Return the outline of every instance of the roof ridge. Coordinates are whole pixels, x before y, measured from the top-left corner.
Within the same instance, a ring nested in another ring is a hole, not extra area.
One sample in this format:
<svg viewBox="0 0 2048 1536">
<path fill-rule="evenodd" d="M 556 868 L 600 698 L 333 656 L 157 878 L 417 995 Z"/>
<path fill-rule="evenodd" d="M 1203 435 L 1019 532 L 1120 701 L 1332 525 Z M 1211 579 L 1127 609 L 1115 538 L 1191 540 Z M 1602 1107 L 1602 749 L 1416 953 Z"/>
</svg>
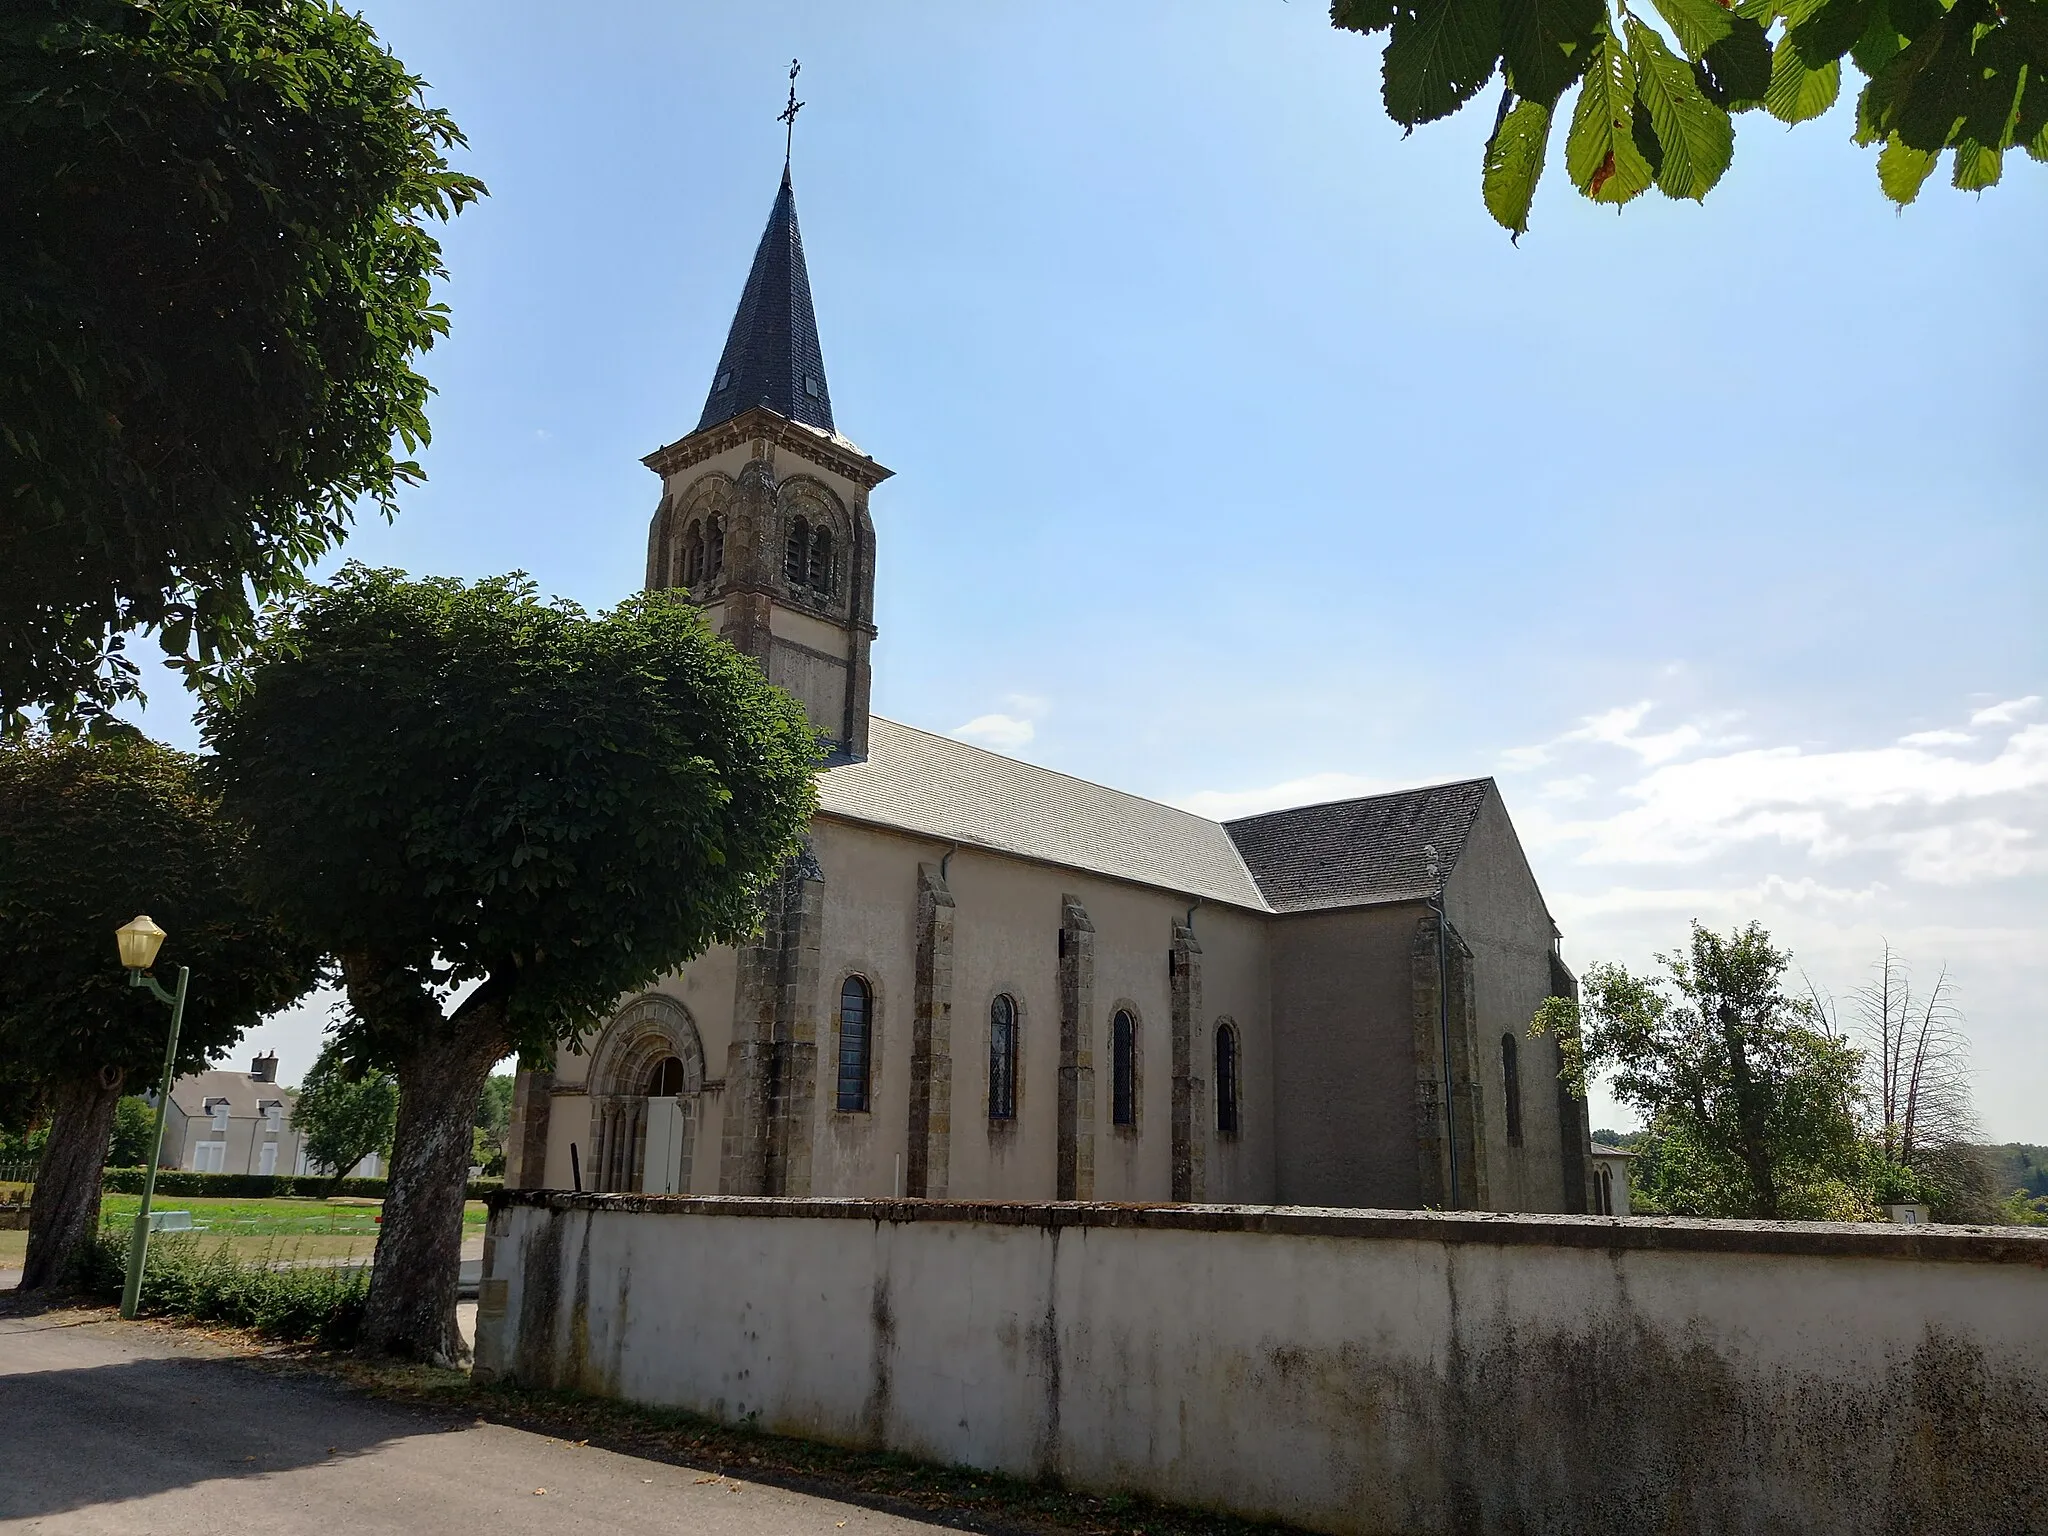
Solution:
<svg viewBox="0 0 2048 1536">
<path fill-rule="evenodd" d="M 1252 814 L 1219 823 L 1227 828 L 1271 817 L 1344 805 L 1363 804 L 1433 791 L 1496 784 L 1495 776 L 1488 774 L 1468 778 L 1446 780 L 1394 789 L 1361 796 L 1349 796 L 1282 807 Z"/>
<path fill-rule="evenodd" d="M 1163 800 L 1122 789 L 1074 774 L 989 749 L 947 733 L 937 732 L 879 715 L 871 715 L 871 719 L 994 758 L 1128 799 L 1155 806 L 1212 826 L 1223 827 L 1227 825 Z"/>
</svg>

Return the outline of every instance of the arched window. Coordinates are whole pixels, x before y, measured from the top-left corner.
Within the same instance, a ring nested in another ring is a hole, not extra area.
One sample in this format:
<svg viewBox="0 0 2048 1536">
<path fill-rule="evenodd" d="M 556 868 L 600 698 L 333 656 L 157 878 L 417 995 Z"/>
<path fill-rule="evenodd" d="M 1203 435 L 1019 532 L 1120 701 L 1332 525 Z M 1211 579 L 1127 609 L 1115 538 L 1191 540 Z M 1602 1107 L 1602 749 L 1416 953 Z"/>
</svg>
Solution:
<svg viewBox="0 0 2048 1536">
<path fill-rule="evenodd" d="M 843 1112 L 866 1112 L 869 1108 L 871 1037 L 871 993 L 868 983 L 860 976 L 850 976 L 843 982 L 839 1012 L 839 1046 L 836 1108 Z"/>
<path fill-rule="evenodd" d="M 705 559 L 707 577 L 716 578 L 722 571 L 724 534 L 722 515 L 712 514 L 707 521 Z"/>
<path fill-rule="evenodd" d="M 1597 1214 L 1611 1217 L 1614 1213 L 1614 1207 L 1611 1170 L 1604 1166 L 1597 1170 L 1596 1193 Z"/>
<path fill-rule="evenodd" d="M 1228 1022 L 1217 1026 L 1215 1038 L 1215 1077 L 1217 1092 L 1217 1129 L 1220 1135 L 1233 1138 L 1240 1130 L 1240 1057 L 1236 1030 Z"/>
<path fill-rule="evenodd" d="M 1119 1009 L 1113 1017 L 1111 1031 L 1112 1085 L 1112 1124 L 1118 1127 L 1134 1127 L 1136 1123 L 1136 1024 L 1128 1010 Z"/>
<path fill-rule="evenodd" d="M 656 1064 L 650 1074 L 646 1092 L 649 1098 L 670 1098 L 680 1096 L 685 1090 L 685 1068 L 681 1060 L 674 1056 L 667 1056 Z"/>
<path fill-rule="evenodd" d="M 831 531 L 822 525 L 813 531 L 809 558 L 808 585 L 820 595 L 829 597 L 834 590 L 833 539 Z"/>
<path fill-rule="evenodd" d="M 810 529 L 808 522 L 803 516 L 797 516 L 790 522 L 785 551 L 785 578 L 794 585 L 802 585 L 807 579 L 809 567 Z"/>
<path fill-rule="evenodd" d="M 1521 1094 L 1518 1065 L 1518 1041 L 1513 1033 L 1502 1035 L 1501 1048 L 1505 1111 L 1508 1138 L 1511 1145 L 1520 1146 L 1523 1138 Z"/>
<path fill-rule="evenodd" d="M 704 573 L 704 529 L 701 521 L 692 521 L 685 538 L 683 558 L 683 584 L 687 587 L 693 587 L 701 581 Z"/>
<path fill-rule="evenodd" d="M 1018 1048 L 1017 1008 L 1013 999 L 1007 995 L 998 995 L 991 1003 L 988 1112 L 991 1120 L 1004 1121 L 1014 1120 L 1016 1113 L 1016 1083 Z"/>
</svg>

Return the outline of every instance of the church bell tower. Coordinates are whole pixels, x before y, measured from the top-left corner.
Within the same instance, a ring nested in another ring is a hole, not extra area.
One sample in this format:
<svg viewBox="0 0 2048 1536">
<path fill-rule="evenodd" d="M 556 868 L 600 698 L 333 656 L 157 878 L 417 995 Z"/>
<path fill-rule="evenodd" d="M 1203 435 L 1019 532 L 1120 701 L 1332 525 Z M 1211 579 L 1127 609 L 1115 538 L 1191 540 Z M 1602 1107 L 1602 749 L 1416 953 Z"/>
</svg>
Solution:
<svg viewBox="0 0 2048 1536">
<path fill-rule="evenodd" d="M 861 760 L 867 755 L 875 548 L 868 493 L 892 473 L 838 434 L 834 422 L 787 164 L 696 429 L 642 461 L 662 479 L 662 495 L 650 529 L 646 584 L 649 589 L 684 587 L 702 607 L 713 630 L 761 666 L 768 679 L 801 700 L 833 761 Z"/>
</svg>

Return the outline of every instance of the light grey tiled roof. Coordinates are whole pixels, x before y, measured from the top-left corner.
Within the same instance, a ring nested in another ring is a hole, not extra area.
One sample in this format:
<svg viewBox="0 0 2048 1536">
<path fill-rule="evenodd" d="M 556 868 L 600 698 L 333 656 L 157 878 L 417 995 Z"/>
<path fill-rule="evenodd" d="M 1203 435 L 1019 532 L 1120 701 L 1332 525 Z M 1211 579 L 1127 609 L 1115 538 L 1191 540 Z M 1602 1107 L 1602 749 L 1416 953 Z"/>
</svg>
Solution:
<svg viewBox="0 0 2048 1536">
<path fill-rule="evenodd" d="M 298 1095 L 295 1090 L 283 1089 L 273 1082 L 256 1082 L 246 1073 L 227 1070 L 208 1070 L 180 1077 L 173 1082 L 172 1098 L 181 1110 L 192 1116 L 202 1115 L 211 1100 L 228 1101 L 231 1118 L 253 1118 L 260 1114 L 262 1105 L 274 1102 L 282 1103 L 289 1109 Z"/>
<path fill-rule="evenodd" d="M 1269 909 L 1224 826 L 1199 816 L 890 721 L 871 717 L 868 760 L 831 767 L 820 780 L 820 809 L 826 814 L 996 850 L 1261 911 Z"/>
</svg>

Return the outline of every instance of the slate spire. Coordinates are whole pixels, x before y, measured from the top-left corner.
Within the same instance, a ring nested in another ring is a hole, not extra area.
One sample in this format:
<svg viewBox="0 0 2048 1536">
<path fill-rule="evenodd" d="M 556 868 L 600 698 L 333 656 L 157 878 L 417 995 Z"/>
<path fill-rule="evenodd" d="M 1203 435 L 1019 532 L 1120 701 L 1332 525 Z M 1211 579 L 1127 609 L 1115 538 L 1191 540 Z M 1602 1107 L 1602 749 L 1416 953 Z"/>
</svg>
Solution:
<svg viewBox="0 0 2048 1536">
<path fill-rule="evenodd" d="M 764 406 L 789 419 L 831 433 L 835 430 L 788 166 L 758 248 L 696 431 L 713 427 L 755 406 Z"/>
</svg>

